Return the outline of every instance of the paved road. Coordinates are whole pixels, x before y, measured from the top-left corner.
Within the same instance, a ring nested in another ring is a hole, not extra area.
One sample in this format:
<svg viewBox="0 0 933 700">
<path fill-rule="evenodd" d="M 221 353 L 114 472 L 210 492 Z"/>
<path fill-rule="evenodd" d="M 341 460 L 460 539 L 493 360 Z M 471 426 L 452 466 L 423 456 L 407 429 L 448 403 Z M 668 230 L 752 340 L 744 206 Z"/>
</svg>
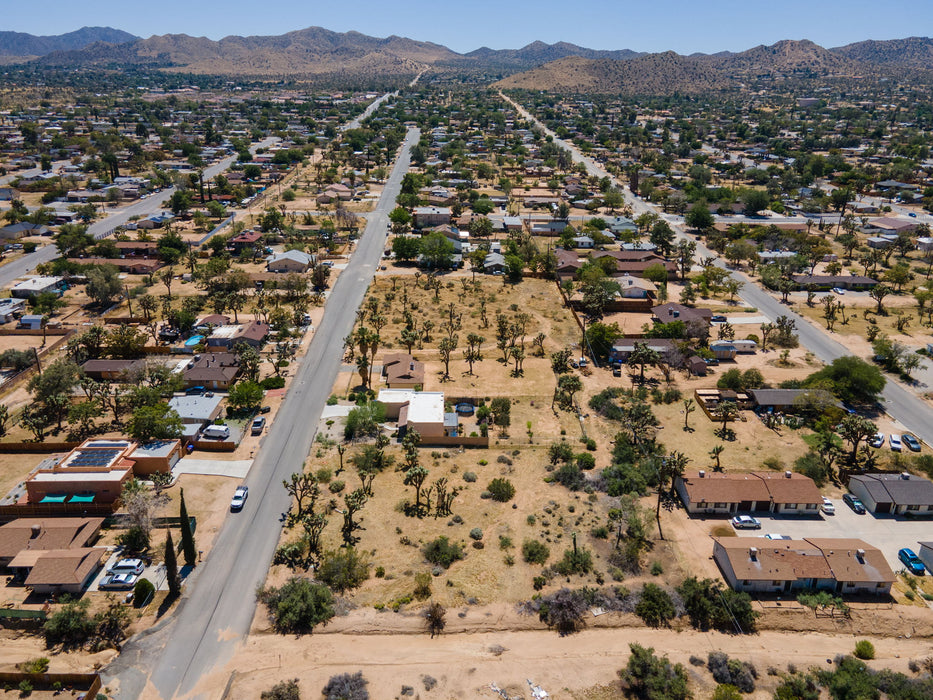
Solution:
<svg viewBox="0 0 933 700">
<path fill-rule="evenodd" d="M 0 177 L 0 186 L 4 186 L 19 178 L 26 177 L 30 177 L 41 174 L 49 171 L 44 171 L 40 166 L 28 169 L 20 170 L 5 176 Z M 60 168 L 71 164 L 70 160 L 67 159 L 63 160 L 53 161 L 52 166 L 52 171 L 56 171 Z"/>
<path fill-rule="evenodd" d="M 125 224 L 134 216 L 146 218 L 162 210 L 164 204 L 172 195 L 174 188 L 167 188 L 144 199 L 139 200 L 90 225 L 88 232 L 99 239 L 107 236 L 118 226 Z M 53 245 L 49 244 L 30 254 L 25 255 L 0 267 L 0 288 L 7 287 L 17 279 L 34 270 L 37 265 L 51 261 L 59 256 L 57 248 Z M 236 160 L 236 156 L 231 156 L 205 169 L 203 174 L 206 181 L 230 168 Z M 249 148 L 254 154 L 258 148 L 266 148 L 278 141 L 278 137 L 269 137 Z"/>
<path fill-rule="evenodd" d="M 327 300 L 326 312 L 258 454 L 246 482 L 251 492 L 244 511 L 228 517 L 206 561 L 198 567 L 176 612 L 162 625 L 131 641 L 105 673 L 108 683 L 117 680 L 119 698 L 208 698 L 197 685 L 199 678 L 223 667 L 230 659 L 238 643 L 247 635 L 256 607 L 255 590 L 264 582 L 281 530 L 280 517 L 290 507 L 290 500 L 280 483 L 296 470 L 300 470 L 312 447 L 315 430 L 341 363 L 343 338 L 351 332 L 356 312 L 379 264 L 385 243 L 389 212 L 394 208 L 402 177 L 410 167 L 410 148 L 419 141 L 419 131 L 411 128 L 380 199 L 351 260 L 337 280 Z"/>
<path fill-rule="evenodd" d="M 732 276 L 745 283 L 739 297 L 773 320 L 783 314 L 795 320 L 800 343 L 826 364 L 837 358 L 851 354 L 847 348 L 822 329 L 803 318 L 743 274 L 734 270 Z M 889 378 L 881 397 L 886 412 L 927 444 L 933 447 L 933 409 L 915 394 Z M 608 176 L 615 181 L 610 174 L 583 154 L 572 144 L 558 138 L 534 117 L 520 106 L 503 95 L 504 99 L 515 107 L 527 120 L 536 124 L 554 137 L 555 144 L 570 151 L 574 162 L 583 162 L 589 175 Z M 636 216 L 644 212 L 657 211 L 655 206 L 634 196 L 624 184 L 621 188 L 627 203 L 631 205 Z M 726 264 L 712 251 L 697 240 L 697 256 L 702 257 L 715 257 L 717 265 L 725 268 Z M 681 237 L 686 237 L 684 231 L 675 225 L 675 232 Z"/>
</svg>

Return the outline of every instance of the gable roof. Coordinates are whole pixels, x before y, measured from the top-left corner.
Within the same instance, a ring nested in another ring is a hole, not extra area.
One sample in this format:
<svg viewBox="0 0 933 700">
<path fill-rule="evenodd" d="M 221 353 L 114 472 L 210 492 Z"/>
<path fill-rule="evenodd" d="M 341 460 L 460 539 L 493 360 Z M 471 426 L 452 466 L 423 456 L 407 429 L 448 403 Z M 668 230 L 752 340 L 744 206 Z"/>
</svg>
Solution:
<svg viewBox="0 0 933 700">
<path fill-rule="evenodd" d="M 12 557 L 26 549 L 44 550 L 67 549 L 87 546 L 97 536 L 103 523 L 103 518 L 88 518 L 64 517 L 62 518 L 20 518 L 0 526 L 0 558 Z"/>
<path fill-rule="evenodd" d="M 933 505 L 933 482 L 923 478 L 905 472 L 901 474 L 880 473 L 851 476 L 850 481 L 858 481 L 866 488 L 876 502 L 889 502 L 899 505 Z"/>
<path fill-rule="evenodd" d="M 676 320 L 681 320 L 685 322 L 696 321 L 708 324 L 711 322 L 712 310 L 708 308 L 696 308 L 688 307 L 678 303 L 669 302 L 669 303 L 654 306 L 651 310 L 654 316 L 660 321 L 665 323 Z"/>
<path fill-rule="evenodd" d="M 37 559 L 25 581 L 25 586 L 45 585 L 49 586 L 82 584 L 90 574 L 99 568 L 101 559 L 107 552 L 106 548 L 50 550 Z"/>
</svg>

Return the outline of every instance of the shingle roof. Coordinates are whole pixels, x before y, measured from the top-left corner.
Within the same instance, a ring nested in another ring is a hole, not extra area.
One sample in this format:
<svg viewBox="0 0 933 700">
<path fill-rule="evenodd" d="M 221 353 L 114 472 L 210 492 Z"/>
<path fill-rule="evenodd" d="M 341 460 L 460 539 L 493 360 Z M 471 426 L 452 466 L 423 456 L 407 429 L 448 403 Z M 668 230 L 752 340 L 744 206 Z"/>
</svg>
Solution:
<svg viewBox="0 0 933 700">
<path fill-rule="evenodd" d="M 99 567 L 101 558 L 107 553 L 106 548 L 50 550 L 36 561 L 25 581 L 26 586 L 45 585 L 73 585 L 83 583 L 90 573 Z"/>
<path fill-rule="evenodd" d="M 98 533 L 103 523 L 103 518 L 84 518 L 64 517 L 62 518 L 20 518 L 0 526 L 0 558 L 13 557 L 22 550 L 27 549 L 49 550 L 54 549 L 67 549 L 87 546 Z"/>
<path fill-rule="evenodd" d="M 933 482 L 918 476 L 905 474 L 872 474 L 852 476 L 850 480 L 856 480 L 863 484 L 876 502 L 889 502 L 899 505 L 933 505 Z"/>
</svg>

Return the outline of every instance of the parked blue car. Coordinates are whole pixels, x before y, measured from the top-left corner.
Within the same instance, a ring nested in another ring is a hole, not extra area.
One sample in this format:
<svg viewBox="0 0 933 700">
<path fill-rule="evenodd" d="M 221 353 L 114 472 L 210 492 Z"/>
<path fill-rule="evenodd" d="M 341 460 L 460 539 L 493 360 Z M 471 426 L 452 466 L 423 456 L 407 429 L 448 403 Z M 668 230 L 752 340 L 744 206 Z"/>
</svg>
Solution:
<svg viewBox="0 0 933 700">
<path fill-rule="evenodd" d="M 919 558 L 914 551 L 908 548 L 901 548 L 898 553 L 898 557 L 910 573 L 917 576 L 921 576 L 925 574 L 925 567 L 923 563 Z"/>
</svg>

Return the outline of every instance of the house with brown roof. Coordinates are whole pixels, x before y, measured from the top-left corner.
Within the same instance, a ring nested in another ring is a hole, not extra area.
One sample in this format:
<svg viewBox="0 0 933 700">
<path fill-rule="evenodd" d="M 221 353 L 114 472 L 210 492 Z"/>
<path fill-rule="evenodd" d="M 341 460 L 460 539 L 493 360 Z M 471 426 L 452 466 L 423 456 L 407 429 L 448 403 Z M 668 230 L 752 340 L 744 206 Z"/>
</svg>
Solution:
<svg viewBox="0 0 933 700">
<path fill-rule="evenodd" d="M 10 567 L 18 577 L 25 578 L 25 586 L 40 594 L 54 594 L 65 593 L 78 594 L 85 590 L 102 566 L 109 551 L 105 548 L 98 548 L 54 550 L 42 552 L 25 552 L 11 562 Z"/>
<path fill-rule="evenodd" d="M 738 512 L 768 512 L 786 515 L 817 515 L 822 501 L 821 494 L 812 479 L 803 475 L 788 471 L 783 472 L 711 473 L 702 470 L 692 473 L 686 473 L 675 481 L 675 488 L 689 514 L 732 514 Z"/>
<path fill-rule="evenodd" d="M 655 306 L 651 310 L 655 320 L 661 323 L 668 323 L 679 320 L 689 325 L 693 323 L 701 324 L 708 327 L 711 322 L 712 314 L 712 310 L 708 308 L 697 308 L 689 307 L 678 303 L 671 302 Z"/>
<path fill-rule="evenodd" d="M 413 356 L 407 353 L 394 353 L 385 356 L 383 360 L 382 374 L 386 381 L 386 385 L 390 388 L 397 389 L 423 387 L 425 378 L 425 366 L 423 362 L 416 361 Z"/>
<path fill-rule="evenodd" d="M 25 550 L 44 551 L 66 549 L 77 549 L 89 547 L 98 539 L 104 518 L 63 517 L 61 518 L 18 518 L 0 526 L 0 566 L 5 567 L 21 552 Z"/>
<path fill-rule="evenodd" d="M 122 272 L 132 274 L 150 274 L 163 267 L 164 263 L 157 259 L 135 258 L 131 257 L 123 258 L 112 258 L 90 257 L 88 258 L 70 258 L 68 262 L 84 265 L 112 265 Z"/>
<path fill-rule="evenodd" d="M 801 590 L 826 590 L 839 594 L 888 594 L 896 577 L 880 551 L 859 539 L 809 538 L 798 540 L 773 540 L 751 537 L 714 538 L 713 556 L 727 582 L 734 590 L 755 593 L 785 594 Z"/>
<path fill-rule="evenodd" d="M 837 288 L 851 290 L 869 290 L 878 284 L 877 280 L 862 275 L 793 275 L 792 279 L 799 289 L 806 289 L 812 287 L 818 290 L 826 290 Z"/>
<path fill-rule="evenodd" d="M 88 360 L 82 365 L 82 369 L 86 376 L 97 381 L 124 381 L 138 370 L 145 369 L 145 361 L 140 359 L 135 360 L 119 359 L 99 359 L 97 360 Z"/>
<path fill-rule="evenodd" d="M 197 358 L 190 361 L 183 373 L 183 381 L 186 388 L 201 386 L 214 390 L 227 390 L 234 381 L 240 369 L 238 356 L 234 353 L 220 352 L 204 352 Z"/>
<path fill-rule="evenodd" d="M 158 241 L 115 241 L 113 245 L 124 255 L 149 256 L 154 257 L 157 253 L 158 245 Z"/>
</svg>

